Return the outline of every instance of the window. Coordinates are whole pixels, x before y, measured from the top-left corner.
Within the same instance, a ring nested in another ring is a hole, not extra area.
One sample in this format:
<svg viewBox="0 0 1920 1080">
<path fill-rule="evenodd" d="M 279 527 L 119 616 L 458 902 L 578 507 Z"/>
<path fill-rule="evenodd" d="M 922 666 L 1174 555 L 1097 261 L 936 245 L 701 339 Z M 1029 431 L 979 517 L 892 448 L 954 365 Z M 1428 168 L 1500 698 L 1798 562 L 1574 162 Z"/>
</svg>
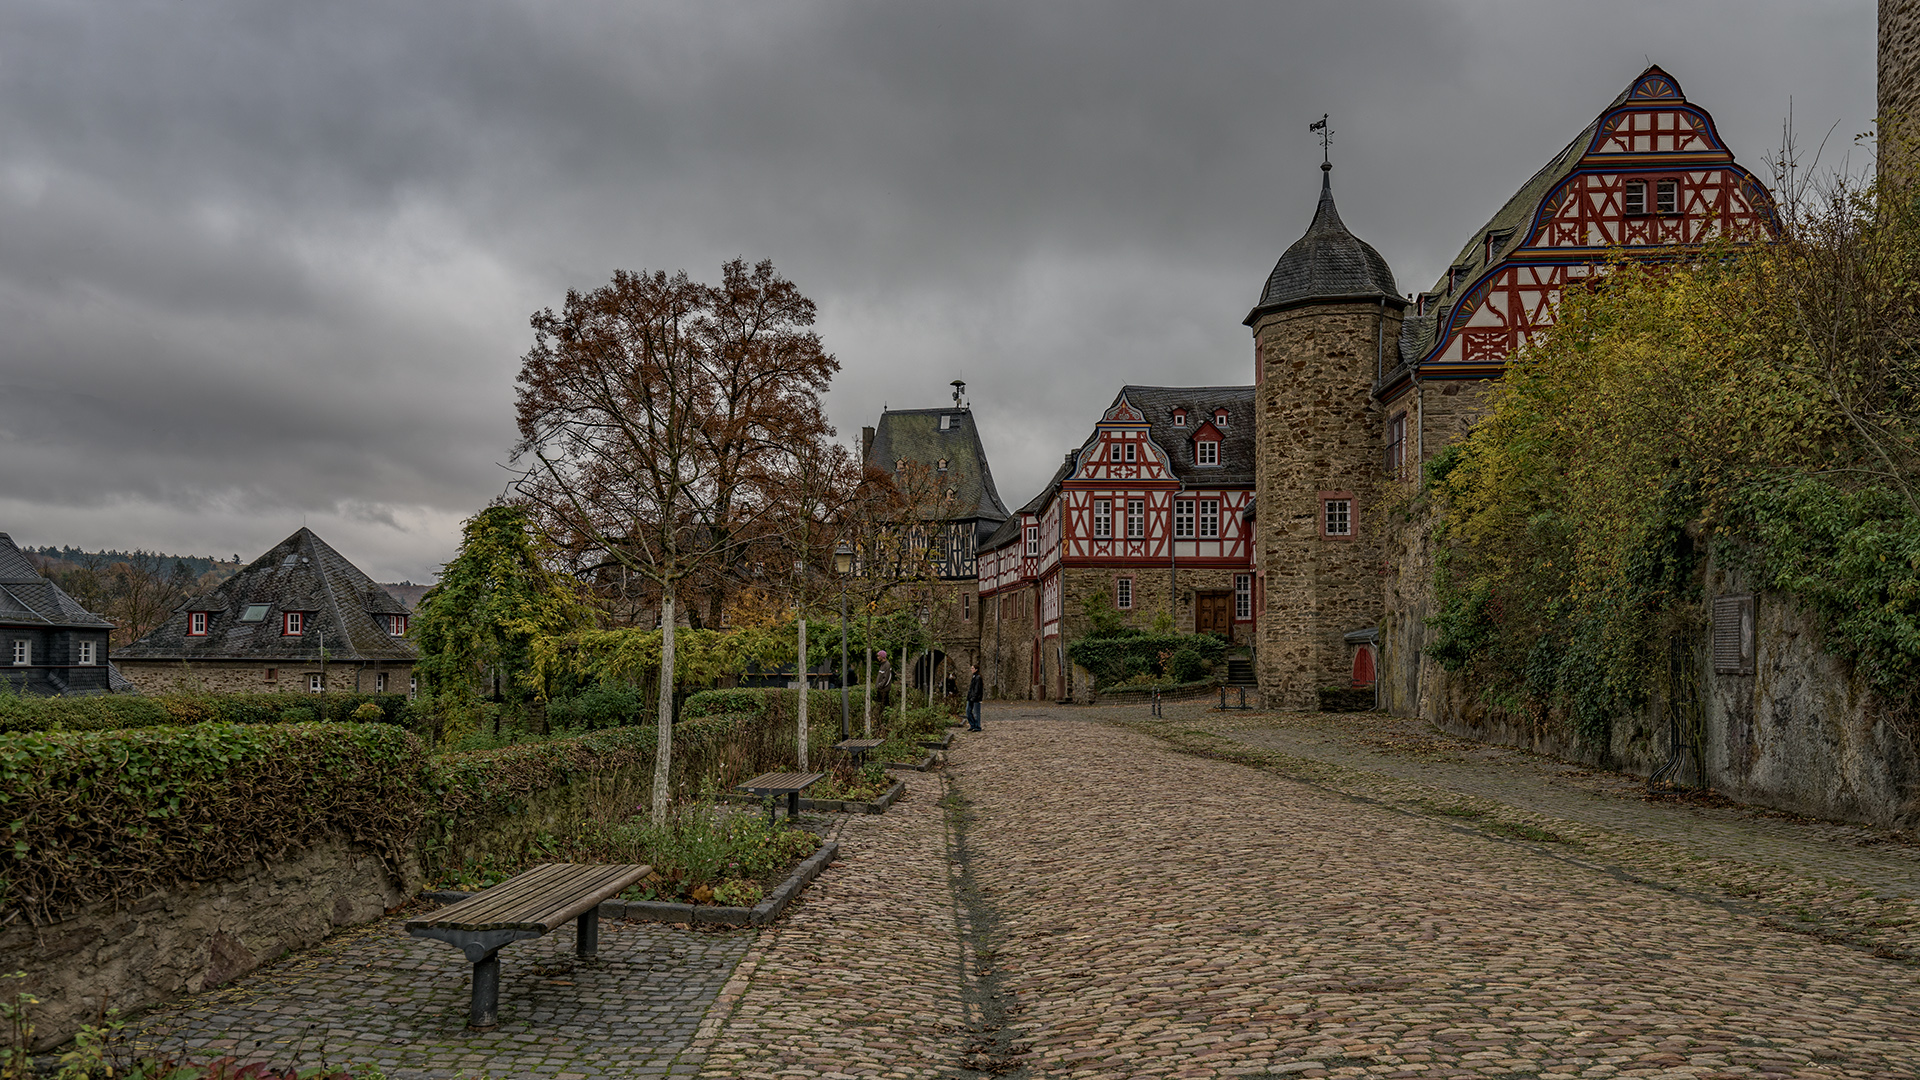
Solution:
<svg viewBox="0 0 1920 1080">
<path fill-rule="evenodd" d="M 304 632 L 305 621 L 302 612 L 295 612 L 291 611 L 283 613 L 283 636 L 301 636 Z"/>
<path fill-rule="evenodd" d="M 31 664 L 31 642 L 24 639 L 15 639 L 12 644 L 12 663 L 16 666 L 26 666 Z"/>
<path fill-rule="evenodd" d="M 97 644 L 92 641 L 80 641 L 78 645 L 76 663 L 80 666 L 93 666 L 97 664 L 96 654 Z"/>
<path fill-rule="evenodd" d="M 1094 505 L 1093 536 L 1098 539 L 1106 539 L 1112 537 L 1112 520 L 1111 501 L 1104 499 L 1095 499 Z"/>
<path fill-rule="evenodd" d="M 1122 460 L 1122 451 L 1118 442 L 1110 442 L 1108 445 L 1109 450 L 1108 455 L 1109 460 L 1116 462 Z"/>
<path fill-rule="evenodd" d="M 1190 499 L 1175 500 L 1174 507 L 1174 538 L 1192 538 L 1194 534 L 1194 501 Z"/>
<path fill-rule="evenodd" d="M 259 622 L 265 619 L 270 608 L 269 604 L 248 604 L 244 610 L 238 621 L 245 622 Z"/>
<path fill-rule="evenodd" d="M 948 459 L 942 458 L 937 461 L 937 472 L 943 474 L 948 471 Z"/>
<path fill-rule="evenodd" d="M 963 592 L 960 597 L 961 603 L 961 619 L 964 621 L 971 619 L 971 595 Z"/>
<path fill-rule="evenodd" d="M 387 674 L 383 672 L 375 674 L 375 693 L 385 693 L 387 689 Z"/>
<path fill-rule="evenodd" d="M 187 636 L 206 636 L 208 632 L 208 613 L 196 611 L 189 614 L 189 625 L 187 631 Z"/>
<path fill-rule="evenodd" d="M 1635 180 L 1627 182 L 1624 189 L 1623 204 L 1623 212 L 1628 215 L 1642 215 L 1646 213 L 1646 186 L 1644 181 Z"/>
<path fill-rule="evenodd" d="M 1026 555 L 1030 557 L 1039 555 L 1039 526 L 1029 525 L 1026 529 Z"/>
<path fill-rule="evenodd" d="M 1348 495 L 1322 497 L 1322 536 L 1330 538 L 1349 538 L 1353 535 L 1352 500 Z"/>
<path fill-rule="evenodd" d="M 322 674 L 316 672 L 308 674 L 308 688 L 309 692 L 317 693 L 324 692 L 324 680 Z"/>
<path fill-rule="evenodd" d="M 1198 537 L 1207 539 L 1218 538 L 1220 526 L 1219 502 L 1214 500 L 1200 500 L 1199 505 L 1199 526 Z"/>
<path fill-rule="evenodd" d="M 1144 538 L 1145 501 L 1141 499 L 1128 499 L 1126 505 L 1126 536 L 1130 539 Z"/>
<path fill-rule="evenodd" d="M 1196 465 L 1217 465 L 1219 443 L 1214 441 L 1201 441 L 1196 444 Z"/>
<path fill-rule="evenodd" d="M 417 676 L 410 675 L 409 684 L 408 695 L 410 699 L 417 695 L 418 685 L 418 681 Z"/>
<path fill-rule="evenodd" d="M 404 614 L 390 614 L 386 616 L 387 629 L 390 635 L 397 636 L 403 636 L 407 633 L 408 625 L 408 616 Z"/>
<path fill-rule="evenodd" d="M 277 680 L 277 668 L 270 667 L 265 669 L 264 674 L 264 681 L 273 682 Z"/>
<path fill-rule="evenodd" d="M 1394 416 L 1389 423 L 1387 444 L 1385 454 L 1385 472 L 1388 476 L 1402 480 L 1406 479 L 1406 438 L 1407 418 L 1406 413 L 1402 412 Z"/>
<path fill-rule="evenodd" d="M 1669 215 L 1678 213 L 1677 194 L 1677 181 L 1673 179 L 1663 179 L 1656 182 L 1656 209 L 1658 214 Z"/>
<path fill-rule="evenodd" d="M 950 430 L 952 426 L 953 417 L 949 414 L 940 415 L 939 430 Z"/>
<path fill-rule="evenodd" d="M 1243 621 L 1252 619 L 1252 574 L 1236 574 L 1234 578 L 1234 602 L 1235 608 L 1234 619 Z"/>
<path fill-rule="evenodd" d="M 1115 597 L 1116 607 L 1120 610 L 1131 610 L 1133 606 L 1133 579 L 1128 577 L 1121 577 L 1116 579 L 1116 590 Z"/>
<path fill-rule="evenodd" d="M 1185 427 L 1187 422 L 1187 416 L 1184 410 L 1175 410 L 1172 415 L 1172 422 L 1174 427 Z"/>
<path fill-rule="evenodd" d="M 1125 462 L 1132 463 L 1136 461 L 1136 444 L 1132 442 L 1128 442 L 1124 444 L 1125 458 Z"/>
<path fill-rule="evenodd" d="M 1216 426 L 1224 428 L 1228 425 L 1228 412 L 1224 409 L 1220 409 L 1215 412 L 1214 417 L 1214 422 Z"/>
</svg>

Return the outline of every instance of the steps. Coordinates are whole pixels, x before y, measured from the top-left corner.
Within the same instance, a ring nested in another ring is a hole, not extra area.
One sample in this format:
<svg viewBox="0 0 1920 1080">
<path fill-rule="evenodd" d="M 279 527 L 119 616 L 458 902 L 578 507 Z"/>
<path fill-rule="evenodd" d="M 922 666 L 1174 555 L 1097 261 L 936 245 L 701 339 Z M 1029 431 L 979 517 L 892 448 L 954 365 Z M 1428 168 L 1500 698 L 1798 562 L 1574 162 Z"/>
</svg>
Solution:
<svg viewBox="0 0 1920 1080">
<path fill-rule="evenodd" d="M 1226 685 L 1252 687 L 1258 685 L 1251 659 L 1243 657 L 1229 657 Z"/>
</svg>

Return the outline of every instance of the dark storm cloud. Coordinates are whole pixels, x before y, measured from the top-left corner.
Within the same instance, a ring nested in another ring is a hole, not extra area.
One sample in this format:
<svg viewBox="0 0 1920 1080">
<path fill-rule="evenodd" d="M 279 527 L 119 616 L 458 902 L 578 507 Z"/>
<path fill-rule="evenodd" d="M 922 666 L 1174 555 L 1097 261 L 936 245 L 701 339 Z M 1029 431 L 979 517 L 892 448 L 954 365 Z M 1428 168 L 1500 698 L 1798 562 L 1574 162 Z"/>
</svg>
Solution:
<svg viewBox="0 0 1920 1080">
<path fill-rule="evenodd" d="M 769 257 L 821 305 L 821 331 L 845 365 L 828 405 L 846 437 L 880 410 L 941 403 L 950 378 L 967 378 L 1004 497 L 1024 502 L 1123 382 L 1245 382 L 1251 361 L 1243 317 L 1272 261 L 1306 226 L 1320 175 L 1307 121 L 1334 114 L 1336 190 L 1346 222 L 1387 256 L 1405 292 L 1426 286 L 1479 224 L 1652 59 L 1713 112 L 1742 160 L 1759 172 L 1792 99 L 1804 133 L 1843 121 L 1830 161 L 1872 114 L 1873 4 L 1715 3 L 937 4 L 229 4 L 167 3 L 15 3 L 0 10 L 0 526 L 24 541 L 254 554 L 307 520 L 375 575 L 423 577 L 452 550 L 458 520 L 499 491 L 511 436 L 511 388 L 530 313 L 625 266 L 713 274 L 728 256 Z"/>
</svg>

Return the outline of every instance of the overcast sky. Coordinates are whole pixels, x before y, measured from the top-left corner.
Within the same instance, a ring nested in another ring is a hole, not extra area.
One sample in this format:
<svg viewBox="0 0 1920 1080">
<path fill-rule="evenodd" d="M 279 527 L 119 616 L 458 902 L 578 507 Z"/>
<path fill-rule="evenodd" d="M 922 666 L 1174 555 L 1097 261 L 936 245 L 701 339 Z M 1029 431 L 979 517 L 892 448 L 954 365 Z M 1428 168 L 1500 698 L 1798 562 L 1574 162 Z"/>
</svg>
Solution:
<svg viewBox="0 0 1920 1080">
<path fill-rule="evenodd" d="M 769 258 L 820 306 L 819 332 L 843 364 L 827 407 L 848 440 L 883 408 L 944 405 L 952 378 L 965 378 L 1003 500 L 1015 507 L 1033 494 L 1121 385 L 1249 383 L 1251 340 L 1242 323 L 1275 259 L 1309 224 L 1320 179 L 1311 121 L 1332 113 L 1335 193 L 1346 224 L 1388 258 L 1403 293 L 1429 286 L 1475 229 L 1652 61 L 1668 69 L 1763 180 L 1791 107 L 1806 159 L 1832 127 L 1821 166 L 1861 169 L 1875 100 L 1873 0 L 1264 2 L 606 3 L 0 0 L 0 528 L 19 542 L 254 557 L 305 522 L 378 580 L 429 580 L 457 543 L 459 522 L 500 492 L 512 439 L 512 390 L 533 312 L 625 269 L 678 270 L 712 281 L 727 257 Z"/>
</svg>

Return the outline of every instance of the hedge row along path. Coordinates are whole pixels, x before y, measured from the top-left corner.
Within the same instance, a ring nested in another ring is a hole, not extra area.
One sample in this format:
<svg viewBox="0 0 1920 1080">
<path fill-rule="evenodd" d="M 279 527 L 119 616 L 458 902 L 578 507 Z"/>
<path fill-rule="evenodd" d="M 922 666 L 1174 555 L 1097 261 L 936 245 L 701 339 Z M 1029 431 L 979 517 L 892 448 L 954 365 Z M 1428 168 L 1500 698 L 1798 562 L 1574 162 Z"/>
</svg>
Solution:
<svg viewBox="0 0 1920 1080">
<path fill-rule="evenodd" d="M 553 967 L 486 1037 L 457 1030 L 464 985 L 445 956 L 405 952 L 391 922 L 351 934 L 226 990 L 149 1015 L 146 1029 L 160 1042 L 246 1051 L 251 1040 L 304 1045 L 304 1059 L 379 1060 L 389 1076 L 1026 1077 L 1884 1077 L 1920 1075 L 1920 966 L 1911 958 L 1920 870 L 1915 850 L 1870 832 L 1717 806 L 1644 802 L 1629 785 L 1379 718 L 1220 716 L 1199 703 L 1171 704 L 1166 724 L 1142 724 L 1143 710 L 989 704 L 986 733 L 960 737 L 943 772 L 907 775 L 909 795 L 885 815 L 836 821 L 843 854 L 784 921 L 766 931 L 704 934 L 664 927 L 603 928 L 602 957 L 628 956 L 596 973 L 564 967 L 569 942 L 553 942 Z"/>
</svg>

